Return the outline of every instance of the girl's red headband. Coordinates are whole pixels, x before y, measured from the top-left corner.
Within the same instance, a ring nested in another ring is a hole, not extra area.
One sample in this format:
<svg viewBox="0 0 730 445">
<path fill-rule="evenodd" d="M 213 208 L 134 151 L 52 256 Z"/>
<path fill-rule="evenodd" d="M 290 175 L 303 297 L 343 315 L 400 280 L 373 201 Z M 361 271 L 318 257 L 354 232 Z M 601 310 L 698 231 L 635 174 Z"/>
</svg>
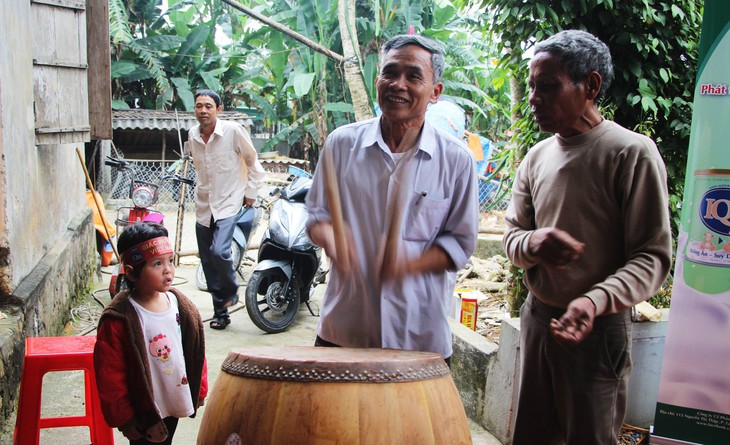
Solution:
<svg viewBox="0 0 730 445">
<path fill-rule="evenodd" d="M 173 253 L 173 251 L 169 238 L 163 236 L 144 241 L 126 250 L 123 256 L 124 265 L 135 266 L 155 257 L 167 254 Z"/>
</svg>

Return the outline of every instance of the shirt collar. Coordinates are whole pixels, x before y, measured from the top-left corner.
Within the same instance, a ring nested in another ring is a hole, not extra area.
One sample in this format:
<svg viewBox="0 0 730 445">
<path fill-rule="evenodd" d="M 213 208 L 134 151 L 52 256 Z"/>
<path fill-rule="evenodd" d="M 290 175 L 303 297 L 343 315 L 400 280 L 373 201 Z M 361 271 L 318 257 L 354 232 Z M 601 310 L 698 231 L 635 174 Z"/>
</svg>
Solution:
<svg viewBox="0 0 730 445">
<path fill-rule="evenodd" d="M 213 134 L 218 134 L 216 135 L 221 136 L 223 135 L 223 131 L 221 123 L 221 121 L 218 117 L 216 120 L 216 124 L 214 129 Z M 194 132 L 193 137 L 196 138 L 201 138 L 202 141 L 201 127 L 199 123 L 197 125 L 193 127 Z"/>
<path fill-rule="evenodd" d="M 365 147 L 377 147 L 386 152 L 390 152 L 390 151 L 382 136 L 381 117 L 378 117 L 375 125 L 370 125 L 364 136 L 363 141 Z M 432 158 L 436 143 L 434 127 L 426 120 L 423 127 L 420 138 L 416 145 L 417 149 L 429 155 Z"/>
<path fill-rule="evenodd" d="M 216 119 L 216 123 L 213 134 L 214 133 L 220 136 L 224 135 L 223 134 L 223 131 L 221 122 L 220 118 L 218 118 Z"/>
</svg>

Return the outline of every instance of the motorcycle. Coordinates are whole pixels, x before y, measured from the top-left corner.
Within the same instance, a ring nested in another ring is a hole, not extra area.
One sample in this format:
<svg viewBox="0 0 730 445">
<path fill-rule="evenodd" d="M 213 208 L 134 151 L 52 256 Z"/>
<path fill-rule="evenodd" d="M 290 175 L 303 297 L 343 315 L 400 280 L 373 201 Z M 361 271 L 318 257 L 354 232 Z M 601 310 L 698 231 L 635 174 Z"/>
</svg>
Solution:
<svg viewBox="0 0 730 445">
<path fill-rule="evenodd" d="M 165 174 L 157 182 L 145 181 L 138 179 L 134 164 L 121 159 L 108 156 L 104 164 L 110 166 L 122 174 L 129 175 L 130 184 L 128 196 L 132 201 L 132 206 L 121 206 L 117 208 L 115 222 L 117 234 L 127 226 L 144 221 L 164 224 L 164 215 L 153 207 L 157 203 L 160 187 L 164 182 L 169 181 L 194 185 L 194 181 L 176 174 Z M 121 264 L 117 264 L 112 273 L 109 289 L 112 298 L 120 291 L 126 289 L 127 283 L 122 279 L 123 273 L 120 273 Z"/>
<path fill-rule="evenodd" d="M 248 313 L 255 326 L 268 333 L 277 333 L 286 330 L 294 320 L 301 303 L 306 304 L 311 314 L 315 315 L 309 303 L 311 289 L 325 281 L 326 275 L 321 266 L 321 249 L 312 243 L 306 233 L 307 212 L 305 198 L 312 185 L 311 177 L 307 172 L 299 171 L 290 177 L 291 182 L 280 192 L 279 199 L 273 203 L 269 216 L 269 223 L 258 252 L 258 263 L 251 275 L 246 288 L 245 300 Z"/>
<path fill-rule="evenodd" d="M 260 205 L 256 205 L 246 208 L 239 218 L 234 229 L 233 238 L 231 245 L 232 259 L 235 270 L 243 277 L 240 271 L 244 258 L 248 259 L 252 264 L 254 260 L 246 255 L 247 250 L 251 237 L 256 231 L 262 217 L 263 211 Z M 203 291 L 208 291 L 206 278 L 203 269 L 202 264 L 199 264 L 196 271 L 195 283 L 198 288 Z"/>
</svg>

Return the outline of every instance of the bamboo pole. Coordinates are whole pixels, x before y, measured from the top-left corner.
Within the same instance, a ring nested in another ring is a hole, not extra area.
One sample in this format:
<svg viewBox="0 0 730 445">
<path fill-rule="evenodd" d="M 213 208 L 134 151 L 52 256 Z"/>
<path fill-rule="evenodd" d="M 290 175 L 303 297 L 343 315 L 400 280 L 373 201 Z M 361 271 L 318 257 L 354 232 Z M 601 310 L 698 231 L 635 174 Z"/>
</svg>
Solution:
<svg viewBox="0 0 730 445">
<path fill-rule="evenodd" d="M 119 254 L 112 240 L 111 236 L 107 227 L 106 214 L 106 210 L 102 208 L 99 202 L 93 185 L 84 160 L 80 150 L 77 146 L 76 151 L 86 177 L 87 184 L 92 193 L 93 198 L 101 219 L 104 227 L 105 232 L 118 262 L 122 262 L 121 261 Z"/>
<path fill-rule="evenodd" d="M 174 262 L 176 268 L 180 264 L 181 250 L 185 204 L 187 189 L 187 184 L 183 183 L 180 183 L 180 196 L 178 202 L 178 206 L 176 224 L 175 247 Z M 179 144 L 183 160 L 182 175 L 183 177 L 187 178 L 188 162 L 188 151 L 182 142 L 178 113 L 177 108 L 175 112 L 177 131 Z"/>
</svg>

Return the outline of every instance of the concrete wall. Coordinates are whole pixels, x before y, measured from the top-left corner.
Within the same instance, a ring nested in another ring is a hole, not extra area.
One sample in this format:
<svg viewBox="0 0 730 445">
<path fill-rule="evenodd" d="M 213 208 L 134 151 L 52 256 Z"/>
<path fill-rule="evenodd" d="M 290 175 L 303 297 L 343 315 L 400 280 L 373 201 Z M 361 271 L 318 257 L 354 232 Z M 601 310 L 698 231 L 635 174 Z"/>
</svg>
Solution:
<svg viewBox="0 0 730 445">
<path fill-rule="evenodd" d="M 8 317 L 0 321 L 0 426 L 13 413 L 16 406 L 26 337 L 35 336 L 55 336 L 63 334 L 63 328 L 75 299 L 90 293 L 90 280 L 97 268 L 95 240 L 93 236 L 93 223 L 90 211 L 81 214 L 71 222 L 50 250 L 16 288 L 14 294 L 1 310 Z"/>
<path fill-rule="evenodd" d="M 90 210 L 85 206 L 85 178 L 76 151 L 77 147 L 83 150 L 83 144 L 35 145 L 32 32 L 31 2 L 24 0 L 5 0 L 0 11 L 0 123 L 0 311 L 9 317 L 0 320 L 0 424 L 14 410 L 26 335 L 61 335 L 63 323 L 67 320 L 73 297 L 81 295 L 94 278 L 95 262 L 95 240 Z"/>
<path fill-rule="evenodd" d="M 503 321 L 500 334 L 500 346 L 492 343 L 459 323 L 453 322 L 454 352 L 452 359 L 452 375 L 465 407 L 468 416 L 505 444 L 511 443 L 520 372 L 519 353 L 519 339 L 520 333 L 519 318 Z M 656 323 L 644 322 L 634 324 L 632 350 L 633 369 L 629 386 L 628 410 L 625 422 L 632 425 L 646 428 L 653 423 L 658 391 L 668 312 L 664 310 L 662 320 Z"/>
</svg>

